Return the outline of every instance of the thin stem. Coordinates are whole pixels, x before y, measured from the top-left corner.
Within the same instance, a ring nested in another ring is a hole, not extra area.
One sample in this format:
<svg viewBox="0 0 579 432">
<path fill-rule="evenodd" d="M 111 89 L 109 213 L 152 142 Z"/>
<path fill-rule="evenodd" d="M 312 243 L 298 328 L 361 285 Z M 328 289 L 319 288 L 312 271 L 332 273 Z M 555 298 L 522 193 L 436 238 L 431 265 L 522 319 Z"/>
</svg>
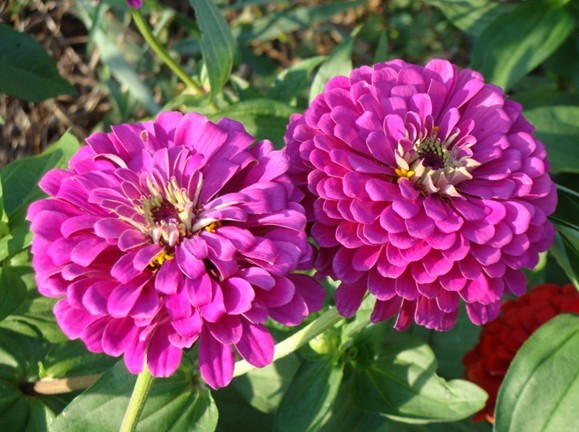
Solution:
<svg viewBox="0 0 579 432">
<path fill-rule="evenodd" d="M 140 416 L 143 409 L 154 379 L 147 367 L 146 362 L 140 375 L 139 374 L 124 417 L 120 428 L 120 432 L 133 432 L 136 428 Z"/>
<path fill-rule="evenodd" d="M 34 383 L 31 387 L 31 392 L 34 394 L 39 394 L 50 395 L 66 393 L 85 389 L 93 385 L 103 374 L 94 374 L 92 375 L 80 376 L 76 377 L 47 380 L 42 380 Z"/>
<path fill-rule="evenodd" d="M 344 318 L 339 315 L 335 309 L 331 309 L 302 329 L 276 345 L 273 361 L 277 360 L 293 352 L 326 330 L 332 327 Z M 255 368 L 245 360 L 236 362 L 233 376 L 236 377 L 244 374 Z"/>
<path fill-rule="evenodd" d="M 141 34 L 145 40 L 153 50 L 167 65 L 195 94 L 201 94 L 205 93 L 204 89 L 191 79 L 191 77 L 175 62 L 163 46 L 160 44 L 152 33 L 147 23 L 139 10 L 131 8 L 132 17 Z"/>
</svg>

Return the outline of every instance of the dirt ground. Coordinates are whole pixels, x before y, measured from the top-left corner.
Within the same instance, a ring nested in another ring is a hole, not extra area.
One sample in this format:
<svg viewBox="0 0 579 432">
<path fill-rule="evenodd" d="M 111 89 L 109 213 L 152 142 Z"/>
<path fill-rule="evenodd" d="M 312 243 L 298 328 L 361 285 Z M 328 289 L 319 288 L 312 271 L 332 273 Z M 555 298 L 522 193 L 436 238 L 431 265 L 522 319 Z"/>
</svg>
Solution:
<svg viewBox="0 0 579 432">
<path fill-rule="evenodd" d="M 105 91 L 99 87 L 95 68 L 98 61 L 98 52 L 86 53 L 87 32 L 82 24 L 70 11 L 73 1 L 64 0 L 43 1 L 35 0 L 26 2 L 16 0 L 0 1 L 0 21 L 9 24 L 19 31 L 29 34 L 42 44 L 51 56 L 57 60 L 57 66 L 62 76 L 75 86 L 78 93 L 75 97 L 63 96 L 36 103 L 27 102 L 5 95 L 0 95 L 0 115 L 6 124 L 0 126 L 0 167 L 13 160 L 21 157 L 39 153 L 69 129 L 80 139 L 86 137 L 91 129 L 105 116 L 110 107 L 107 101 Z"/>
</svg>

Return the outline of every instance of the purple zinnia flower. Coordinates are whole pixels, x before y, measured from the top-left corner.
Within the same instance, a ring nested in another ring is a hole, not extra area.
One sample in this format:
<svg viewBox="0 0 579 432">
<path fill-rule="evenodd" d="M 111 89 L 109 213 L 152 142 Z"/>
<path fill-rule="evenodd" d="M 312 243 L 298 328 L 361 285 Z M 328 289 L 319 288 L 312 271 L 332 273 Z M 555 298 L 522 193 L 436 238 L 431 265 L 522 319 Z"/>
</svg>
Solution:
<svg viewBox="0 0 579 432">
<path fill-rule="evenodd" d="M 127 4 L 132 7 L 135 8 L 140 8 L 143 4 L 143 0 L 126 0 Z"/>
<path fill-rule="evenodd" d="M 51 198 L 32 203 L 28 215 L 34 235 L 32 250 L 39 292 L 50 297 L 63 297 L 53 309 L 58 323 L 70 339 L 82 338 L 90 351 L 123 356 L 130 372 L 141 372 L 145 358 L 153 376 L 170 376 L 180 364 L 183 350 L 198 342 L 200 371 L 206 382 L 216 389 L 230 383 L 234 365 L 233 346 L 250 363 L 260 368 L 272 361 L 274 342 L 264 324 L 269 317 L 285 325 L 295 325 L 322 306 L 324 291 L 318 283 L 305 274 L 289 274 L 294 270 L 311 268 L 312 251 L 304 232 L 306 219 L 299 201 L 302 194 L 287 178 L 288 163 L 284 151 L 274 151 L 269 141 L 255 142 L 240 123 L 225 118 L 214 124 L 201 115 L 165 112 L 154 121 L 116 126 L 111 133 L 95 133 L 70 161 L 68 170 L 51 170 L 39 185 Z"/>
<path fill-rule="evenodd" d="M 332 79 L 303 114 L 292 117 L 286 136 L 292 176 L 307 194 L 304 204 L 312 221 L 311 234 L 321 247 L 317 265 L 322 275 L 327 274 L 341 281 L 335 299 L 338 311 L 347 318 L 355 313 L 368 290 L 377 300 L 371 318 L 375 323 L 398 315 L 394 327 L 405 330 L 413 321 L 428 328 L 446 330 L 454 326 L 461 297 L 465 302 L 469 317 L 476 324 L 482 324 L 498 316 L 503 293 L 523 294 L 527 283 L 520 268 L 536 266 L 539 252 L 546 250 L 553 240 L 554 228 L 546 219 L 556 206 L 555 186 L 547 174 L 549 168 L 544 146 L 532 136 L 533 128 L 521 114 L 521 105 L 507 99 L 498 86 L 486 84 L 480 74 L 468 69 L 459 71 L 448 61 L 434 60 L 423 67 L 396 60 L 354 70 L 349 77 L 339 76 Z"/>
</svg>

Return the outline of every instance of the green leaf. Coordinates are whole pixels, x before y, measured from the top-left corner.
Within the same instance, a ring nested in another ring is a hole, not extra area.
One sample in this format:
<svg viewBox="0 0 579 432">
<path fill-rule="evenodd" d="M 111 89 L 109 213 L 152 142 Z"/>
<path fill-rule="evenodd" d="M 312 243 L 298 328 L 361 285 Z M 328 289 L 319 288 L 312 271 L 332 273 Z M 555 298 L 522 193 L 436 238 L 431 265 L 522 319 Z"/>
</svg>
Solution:
<svg viewBox="0 0 579 432">
<path fill-rule="evenodd" d="M 477 342 L 482 327 L 473 324 L 468 317 L 464 307 L 461 307 L 455 326 L 450 331 L 442 332 L 430 330 L 420 326 L 415 326 L 412 331 L 412 334 L 420 337 L 428 343 L 435 355 L 439 365 L 437 373 L 446 379 L 464 378 L 464 367 L 462 360 L 464 356 Z"/>
<path fill-rule="evenodd" d="M 161 378 L 154 381 L 152 388 L 137 426 L 137 431 L 182 431 L 186 430 L 205 431 L 213 431 L 217 423 L 218 414 L 209 390 L 206 386 L 192 382 L 191 372 L 180 369 L 170 378 Z M 69 432 L 83 430 L 94 432 L 119 430 L 136 378 L 127 371 L 123 362 L 119 362 L 115 367 L 105 374 L 90 388 L 74 399 L 54 421 L 51 428 L 52 432 Z"/>
<path fill-rule="evenodd" d="M 274 416 L 260 411 L 249 405 L 244 398 L 236 389 L 234 384 L 216 391 L 211 391 L 219 412 L 219 418 L 216 430 L 219 432 L 237 432 L 241 431 L 262 432 L 271 432 L 273 429 L 273 424 Z"/>
<path fill-rule="evenodd" d="M 338 14 L 362 4 L 364 2 L 358 1 L 350 1 L 346 2 L 334 2 L 330 4 L 311 6 L 296 7 L 292 9 L 266 15 L 241 31 L 237 39 L 242 43 L 253 40 L 266 41 L 274 39 L 302 29 L 312 28 L 316 23 L 326 21 Z"/>
<path fill-rule="evenodd" d="M 26 34 L 17 31 L 6 24 L 0 23 L 0 92 L 9 94 L 18 98 L 33 102 L 41 101 L 61 94 L 74 95 L 75 88 L 59 75 L 55 62 L 38 42 Z"/>
<path fill-rule="evenodd" d="M 14 322 L 4 321 L 0 330 L 0 416 L 3 429 L 16 431 L 45 432 L 50 422 L 72 399 L 72 394 L 60 395 L 29 395 L 32 383 L 39 379 L 39 362 L 45 362 L 47 353 L 52 346 L 40 338 L 34 328 Z"/>
<path fill-rule="evenodd" d="M 212 99 L 220 92 L 223 86 L 227 81 L 231 72 L 237 47 L 229 26 L 215 5 L 211 0 L 188 0 L 195 11 L 196 21 L 201 32 L 201 48 L 208 74 L 210 86 L 210 93 Z"/>
<path fill-rule="evenodd" d="M 469 419 L 463 421 L 447 423 L 412 424 L 396 422 L 376 413 L 360 409 L 356 400 L 357 397 L 353 379 L 343 380 L 337 398 L 324 420 L 319 432 L 345 432 L 360 431 L 383 432 L 491 432 L 492 428 L 489 423 L 483 422 L 474 423 Z"/>
<path fill-rule="evenodd" d="M 270 99 L 261 98 L 243 101 L 233 105 L 220 109 L 218 113 L 209 116 L 210 120 L 216 121 L 223 117 L 227 117 L 241 122 L 249 133 L 254 136 L 259 140 L 268 139 L 272 141 L 280 149 L 283 145 L 283 139 L 290 116 L 297 110 L 281 102 Z"/>
<path fill-rule="evenodd" d="M 564 240 L 559 232 L 555 233 L 554 241 L 551 247 L 550 252 L 558 263 L 574 286 L 579 290 L 579 258 L 568 243 Z"/>
<path fill-rule="evenodd" d="M 3 199 L 4 205 L 4 209 L 9 217 L 11 226 L 14 224 L 13 218 L 18 213 L 23 218 L 26 209 L 29 203 L 41 197 L 42 193 L 37 185 L 42 176 L 49 170 L 55 168 L 65 168 L 70 158 L 80 149 L 80 145 L 77 139 L 71 134 L 67 132 L 55 143 L 49 147 L 46 151 L 39 155 L 20 159 L 13 162 L 4 167 L 0 172 L 0 178 L 2 185 L 2 189 L 11 192 L 4 195 Z"/>
<path fill-rule="evenodd" d="M 39 295 L 34 286 L 28 293 L 28 297 L 21 307 L 6 319 L 7 323 L 12 321 L 20 323 L 24 323 L 32 327 L 37 329 L 48 342 L 55 343 L 66 341 L 67 339 L 56 322 L 52 311 L 57 299 L 50 298 Z"/>
<path fill-rule="evenodd" d="M 94 33 L 94 41 L 99 51 L 101 57 L 101 61 L 109 67 L 112 75 L 118 82 L 125 86 L 135 99 L 142 103 L 151 114 L 155 114 L 159 112 L 161 108 L 156 102 L 150 89 L 143 81 L 135 69 L 127 60 L 115 41 L 111 39 L 110 34 L 98 28 Z"/>
<path fill-rule="evenodd" d="M 261 369 L 255 369 L 235 379 L 233 384 L 237 390 L 249 404 L 265 413 L 274 413 L 277 409 L 298 368 L 300 363 L 296 355 L 292 354 L 281 359 Z"/>
<path fill-rule="evenodd" d="M 0 320 L 2 320 L 13 312 L 25 301 L 27 293 L 26 285 L 25 284 L 17 273 L 11 270 L 12 269 L 5 264 L 0 267 Z"/>
<path fill-rule="evenodd" d="M 332 78 L 339 75 L 346 75 L 351 71 L 353 66 L 351 58 L 354 45 L 354 37 L 349 37 L 336 47 L 329 57 L 320 67 L 311 86 L 309 98 L 310 102 L 319 94 L 324 91 L 326 83 Z"/>
<path fill-rule="evenodd" d="M 473 49 L 471 67 L 484 75 L 486 80 L 498 85 L 508 90 L 524 76 L 540 64 L 562 44 L 573 29 L 575 24 L 572 16 L 566 9 L 548 4 L 544 1 L 532 1 L 520 3 L 512 12 L 501 15 L 483 31 L 476 41 Z"/>
<path fill-rule="evenodd" d="M 29 246 L 32 238 L 28 223 L 25 219 L 27 208 L 30 203 L 45 196 L 38 186 L 41 177 L 49 170 L 55 168 L 65 168 L 70 157 L 81 147 L 78 141 L 73 135 L 67 132 L 60 139 L 41 154 L 33 157 L 24 158 L 14 161 L 0 170 L 0 177 L 1 189 L 9 192 L 2 197 L 5 212 L 8 218 L 9 233 L 0 238 L 0 261 L 17 253 Z"/>
<path fill-rule="evenodd" d="M 579 418 L 576 413 L 579 405 L 579 363 L 577 359 L 577 349 L 579 345 L 579 315 L 562 314 L 552 319 L 536 331 L 519 350 L 509 368 L 499 392 L 495 414 L 495 431 L 556 432 L 576 432 L 579 428 Z"/>
<path fill-rule="evenodd" d="M 326 56 L 316 56 L 302 61 L 283 71 L 275 80 L 268 93 L 268 97 L 282 101 L 287 103 L 299 95 L 302 91 L 308 87 L 309 82 L 312 71 L 321 63 L 326 59 Z"/>
<path fill-rule="evenodd" d="M 524 114 L 528 121 L 536 127 L 535 136 L 545 143 L 551 167 L 551 172 L 568 172 L 579 173 L 579 147 L 576 143 L 579 139 L 579 127 L 577 120 L 579 113 L 579 94 L 565 95 L 567 94 L 539 92 L 536 97 L 541 105 L 524 104 L 524 101 L 533 95 L 523 96 L 519 98 L 525 106 Z"/>
<path fill-rule="evenodd" d="M 324 417 L 331 407 L 337 395 L 343 373 L 343 364 L 335 365 L 331 358 L 324 361 L 311 362 L 304 361 L 291 383 L 279 407 L 274 424 L 274 431 L 283 432 L 292 432 L 317 431 Z"/>
<path fill-rule="evenodd" d="M 367 366 L 356 368 L 355 373 L 358 407 L 384 415 L 394 420 L 413 423 L 452 421 L 464 419 L 483 408 L 487 397 L 486 393 L 473 383 L 458 379 L 446 381 L 436 374 L 437 364 L 435 356 L 429 346 L 420 340 L 407 334 L 395 334 L 391 333 L 386 338 L 383 352 Z"/>
<path fill-rule="evenodd" d="M 475 36 L 479 36 L 487 26 L 500 16 L 512 10 L 515 6 L 511 4 L 503 4 L 499 3 L 494 0 L 426 0 L 426 3 L 430 4 L 440 9 L 447 18 L 454 25 L 461 30 Z"/>
</svg>

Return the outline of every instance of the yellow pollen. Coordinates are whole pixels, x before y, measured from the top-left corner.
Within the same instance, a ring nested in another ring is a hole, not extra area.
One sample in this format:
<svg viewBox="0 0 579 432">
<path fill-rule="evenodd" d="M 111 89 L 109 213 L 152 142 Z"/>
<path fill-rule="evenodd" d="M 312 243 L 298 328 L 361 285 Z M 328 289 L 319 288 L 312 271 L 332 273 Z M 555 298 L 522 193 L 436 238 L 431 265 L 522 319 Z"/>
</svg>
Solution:
<svg viewBox="0 0 579 432">
<path fill-rule="evenodd" d="M 207 231 L 213 233 L 221 226 L 220 222 L 216 221 L 211 223 L 204 228 Z"/>
<path fill-rule="evenodd" d="M 402 178 L 407 178 L 409 179 L 416 173 L 412 170 L 407 170 L 403 168 L 395 168 L 395 172 L 398 177 L 399 177 L 398 182 L 400 182 Z"/>
<path fill-rule="evenodd" d="M 156 269 L 160 268 L 165 261 L 174 259 L 174 255 L 171 254 L 164 250 L 163 250 L 149 263 L 149 267 Z"/>
<path fill-rule="evenodd" d="M 438 132 L 440 128 L 437 126 L 433 126 L 432 130 L 433 134 L 439 133 Z"/>
</svg>

